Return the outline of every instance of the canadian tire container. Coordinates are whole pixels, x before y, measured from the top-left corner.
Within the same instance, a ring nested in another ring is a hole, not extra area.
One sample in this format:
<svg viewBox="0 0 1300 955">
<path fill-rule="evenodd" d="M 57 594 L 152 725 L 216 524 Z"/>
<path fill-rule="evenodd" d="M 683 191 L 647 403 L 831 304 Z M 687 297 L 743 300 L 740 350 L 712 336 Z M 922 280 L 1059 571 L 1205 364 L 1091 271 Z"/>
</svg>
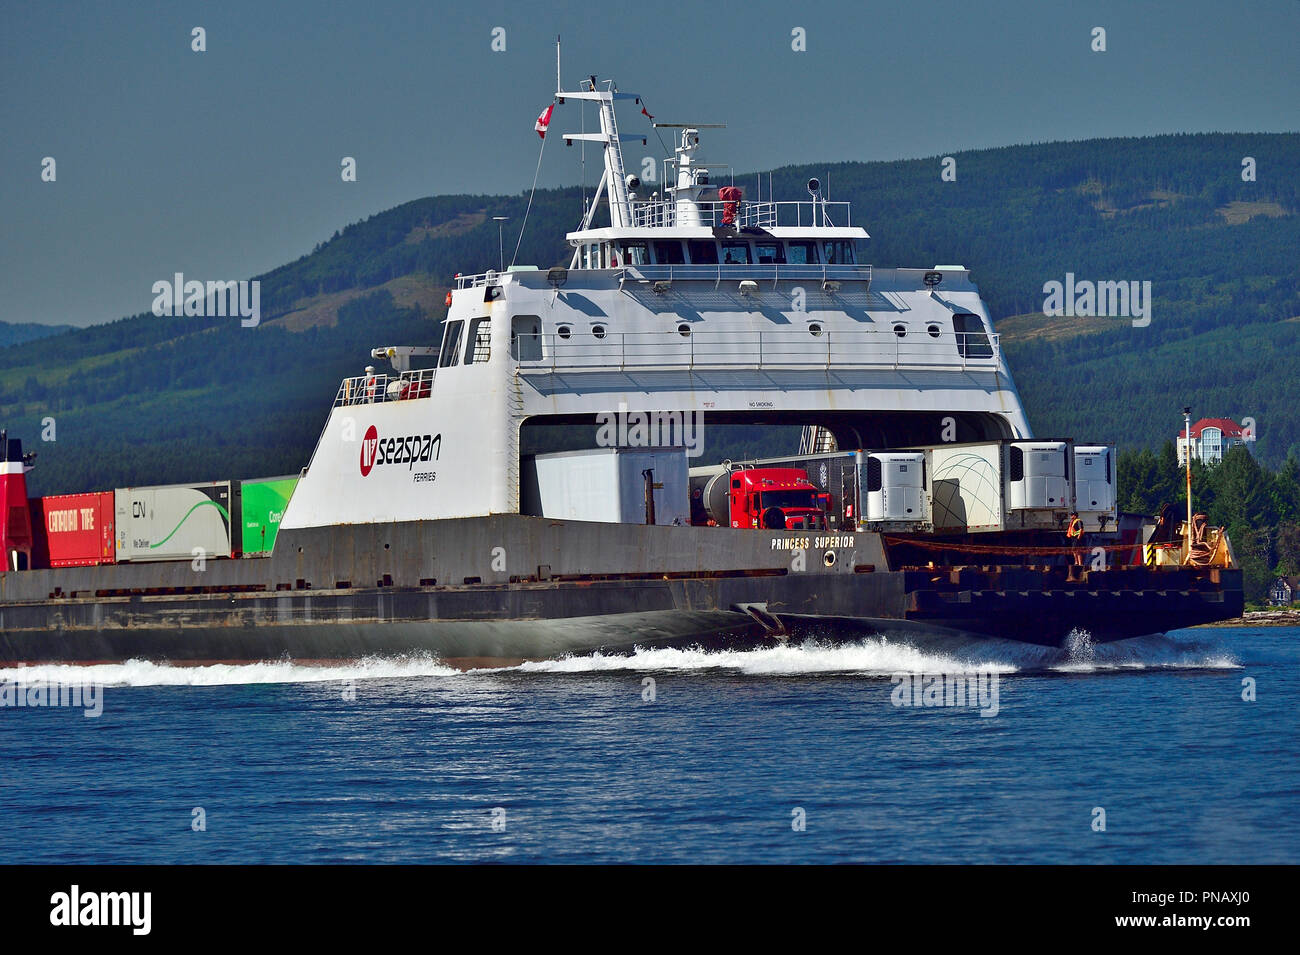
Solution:
<svg viewBox="0 0 1300 955">
<path fill-rule="evenodd" d="M 115 525 L 114 492 L 108 491 L 41 497 L 32 509 L 37 525 L 36 534 L 41 544 L 42 563 L 50 567 L 88 566 L 115 562 Z"/>
</svg>

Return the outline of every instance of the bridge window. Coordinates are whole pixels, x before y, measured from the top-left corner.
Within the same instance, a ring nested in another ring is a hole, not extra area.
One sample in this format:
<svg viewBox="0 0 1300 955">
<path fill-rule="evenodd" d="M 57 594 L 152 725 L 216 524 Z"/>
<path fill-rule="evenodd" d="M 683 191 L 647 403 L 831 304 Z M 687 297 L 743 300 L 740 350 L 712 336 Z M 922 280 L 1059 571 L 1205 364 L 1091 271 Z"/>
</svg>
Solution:
<svg viewBox="0 0 1300 955">
<path fill-rule="evenodd" d="M 749 243 L 745 242 L 732 242 L 722 242 L 724 264 L 751 264 Z"/>
<path fill-rule="evenodd" d="M 458 364 L 461 339 L 464 325 L 464 321 L 455 321 L 446 325 L 439 360 L 439 367 L 447 367 Z"/>
<path fill-rule="evenodd" d="M 685 258 L 681 243 L 677 241 L 656 241 L 653 245 L 656 263 L 674 265 L 685 264 Z"/>
<path fill-rule="evenodd" d="M 827 240 L 822 244 L 823 257 L 826 264 L 833 265 L 854 264 L 853 242 L 846 240 Z"/>
<path fill-rule="evenodd" d="M 465 364 L 486 363 L 490 357 L 490 339 L 491 321 L 490 316 L 473 320 L 470 326 L 465 357 Z"/>
<path fill-rule="evenodd" d="M 541 319 L 535 315 L 517 315 L 512 318 L 510 350 L 511 358 L 517 361 L 538 361 L 542 359 Z"/>
<path fill-rule="evenodd" d="M 778 242 L 755 243 L 755 252 L 758 264 L 785 264 L 785 257 L 782 244 Z"/>
<path fill-rule="evenodd" d="M 694 240 L 688 242 L 689 251 L 691 262 L 695 264 L 718 264 L 718 256 L 716 244 L 710 240 Z"/>
<path fill-rule="evenodd" d="M 976 315 L 963 313 L 953 315 L 953 323 L 959 354 L 965 358 L 992 358 L 992 347 L 981 319 Z"/>
<path fill-rule="evenodd" d="M 619 243 L 620 259 L 620 264 L 624 266 L 641 266 L 649 264 L 650 260 L 648 246 L 645 241 L 623 241 Z"/>
<path fill-rule="evenodd" d="M 793 264 L 816 264 L 818 260 L 815 243 L 807 241 L 793 241 L 788 244 L 788 263 Z"/>
</svg>

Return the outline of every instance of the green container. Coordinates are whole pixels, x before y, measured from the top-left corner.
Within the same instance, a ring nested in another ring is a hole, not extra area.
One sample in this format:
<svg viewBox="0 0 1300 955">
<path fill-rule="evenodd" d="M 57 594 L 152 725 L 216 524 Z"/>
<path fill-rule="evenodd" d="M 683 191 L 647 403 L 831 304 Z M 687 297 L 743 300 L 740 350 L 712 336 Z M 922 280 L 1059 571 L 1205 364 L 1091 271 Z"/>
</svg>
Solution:
<svg viewBox="0 0 1300 955">
<path fill-rule="evenodd" d="M 289 500 L 298 481 L 298 477 L 283 477 L 242 481 L 242 519 L 241 550 L 245 556 L 267 554 L 271 552 Z"/>
</svg>

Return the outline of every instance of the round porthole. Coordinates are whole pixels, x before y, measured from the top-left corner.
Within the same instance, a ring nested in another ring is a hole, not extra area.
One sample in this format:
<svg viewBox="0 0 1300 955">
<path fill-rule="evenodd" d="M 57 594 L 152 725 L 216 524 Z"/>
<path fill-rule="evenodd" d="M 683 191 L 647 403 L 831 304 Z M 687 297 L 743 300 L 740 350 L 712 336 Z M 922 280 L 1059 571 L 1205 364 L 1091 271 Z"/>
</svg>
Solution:
<svg viewBox="0 0 1300 955">
<path fill-rule="evenodd" d="M 931 324 L 927 326 L 927 332 L 930 337 L 937 339 L 941 336 L 941 328 L 936 324 Z"/>
<path fill-rule="evenodd" d="M 682 323 L 677 326 L 677 333 L 683 337 L 689 337 L 691 334 L 691 328 L 689 324 L 685 323 Z"/>
<path fill-rule="evenodd" d="M 822 335 L 823 327 L 818 323 L 813 323 L 808 326 L 809 333 L 815 337 Z"/>
<path fill-rule="evenodd" d="M 837 556 L 834 550 L 827 550 L 824 555 L 823 559 L 824 565 L 828 568 L 834 567 L 837 560 Z"/>
<path fill-rule="evenodd" d="M 592 328 L 592 333 L 595 338 L 602 339 L 606 337 L 606 327 L 602 325 L 594 325 Z"/>
<path fill-rule="evenodd" d="M 571 326 L 565 325 L 560 325 L 557 329 L 557 334 L 560 338 L 565 340 L 569 339 L 572 333 Z"/>
<path fill-rule="evenodd" d="M 900 338 L 905 337 L 907 330 L 905 325 L 901 323 L 897 323 L 893 325 L 893 331 L 896 336 Z"/>
</svg>

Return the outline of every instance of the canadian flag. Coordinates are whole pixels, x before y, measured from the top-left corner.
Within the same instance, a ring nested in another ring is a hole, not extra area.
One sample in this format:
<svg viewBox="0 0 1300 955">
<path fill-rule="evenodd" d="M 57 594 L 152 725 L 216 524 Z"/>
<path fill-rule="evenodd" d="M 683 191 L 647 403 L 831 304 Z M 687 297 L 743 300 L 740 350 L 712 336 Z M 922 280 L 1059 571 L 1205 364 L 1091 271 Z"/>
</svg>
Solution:
<svg viewBox="0 0 1300 955">
<path fill-rule="evenodd" d="M 554 104 L 550 104 L 539 116 L 535 125 L 535 129 L 541 138 L 544 139 L 549 125 L 554 107 Z"/>
</svg>

